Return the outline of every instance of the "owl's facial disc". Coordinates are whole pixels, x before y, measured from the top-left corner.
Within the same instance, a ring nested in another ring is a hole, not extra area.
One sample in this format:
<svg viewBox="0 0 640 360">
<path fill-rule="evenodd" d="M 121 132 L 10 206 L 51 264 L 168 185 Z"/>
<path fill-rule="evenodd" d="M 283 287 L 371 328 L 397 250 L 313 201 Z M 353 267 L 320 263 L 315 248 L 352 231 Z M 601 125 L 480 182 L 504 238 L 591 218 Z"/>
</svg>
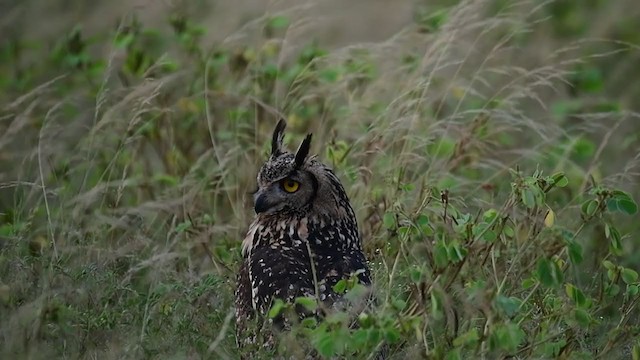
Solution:
<svg viewBox="0 0 640 360">
<path fill-rule="evenodd" d="M 281 212 L 287 212 L 291 211 L 296 212 L 311 205 L 316 196 L 318 189 L 318 182 L 314 175 L 304 170 L 294 170 L 293 172 L 264 186 L 260 187 L 254 195 L 254 209 L 257 214 L 271 214 Z"/>
</svg>

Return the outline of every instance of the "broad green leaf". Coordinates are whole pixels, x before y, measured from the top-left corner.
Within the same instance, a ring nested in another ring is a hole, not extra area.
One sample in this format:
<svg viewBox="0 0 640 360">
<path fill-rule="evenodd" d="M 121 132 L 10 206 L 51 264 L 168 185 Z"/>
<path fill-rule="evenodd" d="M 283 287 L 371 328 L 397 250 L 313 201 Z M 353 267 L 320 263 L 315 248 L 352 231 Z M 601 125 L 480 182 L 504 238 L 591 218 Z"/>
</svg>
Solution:
<svg viewBox="0 0 640 360">
<path fill-rule="evenodd" d="M 633 284 L 637 282 L 638 280 L 638 274 L 635 270 L 628 268 L 623 268 L 621 271 L 621 276 L 623 280 L 626 284 Z"/>
<path fill-rule="evenodd" d="M 301 326 L 307 328 L 314 328 L 317 324 L 317 319 L 314 317 L 305 317 L 301 322 Z"/>
<path fill-rule="evenodd" d="M 316 299 L 311 297 L 299 297 L 295 299 L 295 303 L 301 305 L 307 310 L 312 312 L 316 310 L 318 306 Z"/>
<path fill-rule="evenodd" d="M 396 343 L 401 339 L 401 335 L 397 328 L 392 327 L 390 327 L 386 329 L 385 330 L 384 336 L 386 341 L 392 344 Z"/>
<path fill-rule="evenodd" d="M 586 201 L 581 205 L 581 207 L 582 213 L 589 217 L 593 216 L 596 212 L 598 207 L 598 204 L 596 200 L 591 199 Z"/>
<path fill-rule="evenodd" d="M 605 289 L 605 293 L 610 297 L 614 297 L 618 295 L 620 291 L 620 286 L 616 284 L 611 284 L 611 285 L 606 287 Z"/>
<path fill-rule="evenodd" d="M 490 345 L 504 350 L 508 353 L 513 353 L 517 350 L 520 345 L 524 340 L 526 335 L 522 329 L 518 325 L 514 323 L 508 323 L 506 324 L 498 325 L 491 334 Z"/>
<path fill-rule="evenodd" d="M 637 213 L 638 209 L 637 205 L 633 200 L 629 199 L 620 199 L 618 200 L 617 201 L 617 207 L 623 212 L 629 215 L 633 215 Z"/>
<path fill-rule="evenodd" d="M 374 324 L 374 319 L 368 314 L 364 312 L 358 316 L 358 320 L 361 327 L 363 328 L 367 328 Z"/>
<path fill-rule="evenodd" d="M 366 329 L 360 328 L 353 333 L 351 337 L 351 340 L 357 349 L 361 349 L 365 347 L 367 345 L 368 341 L 368 330 Z"/>
<path fill-rule="evenodd" d="M 567 283 L 566 285 L 565 283 L 565 291 L 568 297 L 571 298 L 574 303 L 579 307 L 584 308 L 591 304 L 590 303 L 584 294 L 580 289 L 576 287 L 572 284 Z"/>
<path fill-rule="evenodd" d="M 585 310 L 580 308 L 574 308 L 572 312 L 573 317 L 580 326 L 584 327 L 588 327 L 591 321 L 591 317 L 589 313 Z"/>
<path fill-rule="evenodd" d="M 385 212 L 385 213 L 383 217 L 383 225 L 384 225 L 386 229 L 392 230 L 396 228 L 396 217 L 394 213 L 390 212 Z"/>
<path fill-rule="evenodd" d="M 578 243 L 574 241 L 570 241 L 567 246 L 569 257 L 572 263 L 577 264 L 575 265 L 582 263 L 583 259 L 583 251 L 582 246 Z"/>
<path fill-rule="evenodd" d="M 319 354 L 326 358 L 329 358 L 335 355 L 336 351 L 334 344 L 334 340 L 332 334 L 328 332 L 322 332 L 315 336 L 313 340 L 314 347 L 315 347 Z"/>
<path fill-rule="evenodd" d="M 605 268 L 609 270 L 613 270 L 615 269 L 615 265 L 610 261 L 606 260 L 603 260 L 602 263 Z"/>
<path fill-rule="evenodd" d="M 272 319 L 278 316 L 281 312 L 284 307 L 284 302 L 280 299 L 276 298 L 268 314 L 268 317 Z"/>
<path fill-rule="evenodd" d="M 516 313 L 523 301 L 515 297 L 507 297 L 500 295 L 498 295 L 495 300 L 496 306 L 508 317 L 513 317 Z"/>
<path fill-rule="evenodd" d="M 621 256 L 624 254 L 623 247 L 621 241 L 622 240 L 618 237 L 613 236 L 611 239 L 609 248 L 612 253 L 617 256 Z"/>
<path fill-rule="evenodd" d="M 562 272 L 557 263 L 551 261 L 547 259 L 539 259 L 537 267 L 537 276 L 542 284 L 548 287 L 553 287 L 558 285 L 562 282 L 563 278 Z"/>
<path fill-rule="evenodd" d="M 490 243 L 491 242 L 495 241 L 497 239 L 497 235 L 493 230 L 489 230 L 485 232 L 483 236 L 483 240 Z"/>
<path fill-rule="evenodd" d="M 554 186 L 562 188 L 563 187 L 567 186 L 569 182 L 568 178 L 561 172 L 560 172 L 553 175 L 552 174 L 552 178 L 554 182 Z"/>
<path fill-rule="evenodd" d="M 522 201 L 525 206 L 529 208 L 533 208 L 536 204 L 536 200 L 534 194 L 530 189 L 526 188 L 521 190 L 521 195 Z"/>
<path fill-rule="evenodd" d="M 454 347 L 457 347 L 469 345 L 476 345 L 480 338 L 477 329 L 473 328 L 465 333 L 460 335 L 455 339 L 454 338 L 453 343 Z"/>
<path fill-rule="evenodd" d="M 447 250 L 446 246 L 442 240 L 438 240 L 436 244 L 434 250 L 434 260 L 436 267 L 441 268 L 443 268 L 447 266 L 449 262 L 449 259 Z"/>
<path fill-rule="evenodd" d="M 347 281 L 346 279 L 342 279 L 338 281 L 333 287 L 334 292 L 341 294 L 345 292 L 346 290 L 347 285 Z"/>
<path fill-rule="evenodd" d="M 536 284 L 536 280 L 533 278 L 528 278 L 522 281 L 522 288 L 524 289 L 528 289 L 532 287 Z"/>
<path fill-rule="evenodd" d="M 417 283 L 421 281 L 423 276 L 423 272 L 422 269 L 417 267 L 418 266 L 413 266 L 410 270 L 409 272 L 411 281 L 414 283 Z"/>
<path fill-rule="evenodd" d="M 503 232 L 507 237 L 512 238 L 515 236 L 515 232 L 513 228 L 509 225 L 505 225 Z"/>
<path fill-rule="evenodd" d="M 458 348 L 454 348 L 448 352 L 445 358 L 447 360 L 462 360 L 461 350 Z"/>
<path fill-rule="evenodd" d="M 490 223 L 498 216 L 498 212 L 494 209 L 490 209 L 486 211 L 485 211 L 483 215 L 483 219 L 488 223 Z"/>
<path fill-rule="evenodd" d="M 561 350 L 565 347 L 567 343 L 565 339 L 561 339 L 561 340 L 554 342 L 548 342 L 544 344 L 544 353 L 547 358 L 556 358 L 559 354 Z"/>
</svg>

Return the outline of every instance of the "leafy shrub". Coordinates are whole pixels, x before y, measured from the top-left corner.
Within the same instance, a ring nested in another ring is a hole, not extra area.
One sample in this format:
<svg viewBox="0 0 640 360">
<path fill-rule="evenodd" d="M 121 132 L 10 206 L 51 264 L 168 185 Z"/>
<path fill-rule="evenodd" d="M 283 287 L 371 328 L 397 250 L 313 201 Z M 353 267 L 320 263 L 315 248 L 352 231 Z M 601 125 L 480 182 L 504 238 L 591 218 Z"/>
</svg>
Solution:
<svg viewBox="0 0 640 360">
<path fill-rule="evenodd" d="M 637 68 L 618 76 L 614 68 L 627 69 L 638 52 L 634 15 L 612 21 L 606 14 L 623 5 L 561 0 L 549 3 L 497 1 L 438 2 L 415 6 L 414 23 L 388 41 L 333 48 L 319 41 L 294 42 L 307 24 L 288 12 L 268 14 L 242 28 L 247 38 L 260 40 L 212 43 L 206 35 L 216 29 L 200 24 L 193 12 L 173 8 L 164 25 L 150 26 L 134 16 L 123 17 L 115 29 L 91 33 L 77 25 L 50 44 L 14 35 L 0 48 L 0 339 L 4 357 L 200 357 L 235 358 L 232 299 L 240 242 L 252 215 L 249 191 L 255 184 L 255 173 L 268 150 L 268 136 L 277 118 L 287 118 L 295 139 L 312 130 L 317 138 L 315 152 L 336 168 L 352 199 L 375 276 L 377 304 L 356 316 L 359 327 L 351 329 L 348 314 L 336 313 L 323 321 L 305 320 L 284 335 L 277 352 L 300 356 L 312 351 L 326 357 L 368 358 L 374 350 L 384 350 L 392 358 L 624 358 L 640 358 L 638 300 L 640 249 L 637 242 L 638 152 L 638 109 L 630 96 L 637 93 Z M 338 284 L 355 302 L 363 289 L 352 280 Z M 587 41 L 599 28 L 612 41 Z M 287 304 L 276 303 L 271 315 L 289 309 Z M 308 299 L 299 299 L 303 306 L 317 306 Z"/>
</svg>

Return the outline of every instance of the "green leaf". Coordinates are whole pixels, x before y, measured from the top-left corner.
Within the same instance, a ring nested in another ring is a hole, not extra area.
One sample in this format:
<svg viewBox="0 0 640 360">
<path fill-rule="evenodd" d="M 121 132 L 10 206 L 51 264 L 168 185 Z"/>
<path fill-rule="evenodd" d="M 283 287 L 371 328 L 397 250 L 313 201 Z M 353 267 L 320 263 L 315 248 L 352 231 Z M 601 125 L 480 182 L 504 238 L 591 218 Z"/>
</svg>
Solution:
<svg viewBox="0 0 640 360">
<path fill-rule="evenodd" d="M 395 309 L 401 311 L 405 308 L 407 304 L 406 301 L 405 301 L 401 299 L 395 298 L 392 300 L 392 304 Z"/>
<path fill-rule="evenodd" d="M 311 317 L 307 317 L 302 320 L 301 321 L 301 326 L 305 328 L 314 328 L 317 324 L 318 323 L 317 318 L 309 316 Z"/>
<path fill-rule="evenodd" d="M 497 308 L 501 310 L 507 317 L 512 317 L 516 315 L 517 311 L 522 303 L 522 301 L 515 297 L 506 297 L 502 295 L 498 295 L 495 301 Z"/>
<path fill-rule="evenodd" d="M 182 233 L 189 229 L 192 225 L 191 221 L 187 220 L 187 221 L 177 224 L 175 228 L 175 232 L 178 233 Z"/>
<path fill-rule="evenodd" d="M 521 192 L 521 196 L 523 204 L 529 208 L 533 208 L 536 204 L 536 200 L 534 194 L 531 190 L 527 188 L 528 189 L 522 189 Z"/>
<path fill-rule="evenodd" d="M 354 344 L 356 349 L 362 349 L 367 345 L 368 341 L 368 330 L 360 328 L 360 329 L 356 330 L 351 337 L 351 340 L 353 344 Z"/>
<path fill-rule="evenodd" d="M 467 250 L 463 248 L 456 241 L 447 246 L 446 248 L 448 257 L 451 262 L 456 263 L 463 260 L 467 253 Z"/>
<path fill-rule="evenodd" d="M 421 281 L 423 276 L 423 272 L 422 269 L 417 267 L 418 266 L 413 266 L 410 270 L 410 278 L 413 283 L 417 283 Z"/>
<path fill-rule="evenodd" d="M 461 351 L 459 348 L 454 348 L 448 352 L 445 358 L 447 360 L 462 360 Z"/>
<path fill-rule="evenodd" d="M 508 323 L 506 324 L 497 325 L 490 337 L 490 343 L 491 347 L 502 349 L 511 354 L 516 352 L 518 348 L 525 338 L 526 335 L 522 329 L 515 323 Z"/>
<path fill-rule="evenodd" d="M 400 340 L 401 336 L 399 330 L 393 327 L 388 327 L 390 328 L 385 329 L 384 336 L 387 342 L 391 343 L 392 344 L 396 343 Z"/>
<path fill-rule="evenodd" d="M 567 342 L 564 338 L 560 340 L 555 342 L 547 342 L 544 346 L 544 350 L 545 358 L 556 358 L 559 354 L 562 349 L 566 346 Z"/>
<path fill-rule="evenodd" d="M 623 280 L 626 284 L 633 284 L 637 282 L 638 280 L 638 274 L 635 270 L 627 268 L 623 268 L 621 272 L 621 276 Z"/>
<path fill-rule="evenodd" d="M 583 251 L 582 246 L 578 243 L 574 241 L 570 241 L 567 246 L 569 257 L 572 263 L 577 264 L 575 265 L 580 264 L 583 260 Z"/>
<path fill-rule="evenodd" d="M 567 186 L 569 182 L 568 178 L 561 172 L 552 175 L 552 178 L 554 182 L 554 186 L 562 188 Z"/>
<path fill-rule="evenodd" d="M 465 333 L 460 335 L 455 339 L 454 338 L 453 343 L 454 347 L 458 347 L 470 345 L 472 346 L 476 344 L 479 340 L 480 338 L 477 329 L 473 328 Z"/>
<path fill-rule="evenodd" d="M 603 260 L 602 263 L 605 268 L 609 270 L 613 270 L 615 269 L 615 265 L 610 261 L 606 260 Z"/>
<path fill-rule="evenodd" d="M 333 287 L 333 291 L 337 293 L 337 294 L 341 294 L 345 292 L 346 291 L 347 283 L 347 279 L 340 279 Z"/>
<path fill-rule="evenodd" d="M 326 358 L 330 358 L 336 353 L 336 349 L 334 345 L 334 340 L 332 334 L 329 332 L 324 331 L 319 334 L 315 336 L 312 342 L 314 346 L 320 355 Z"/>
<path fill-rule="evenodd" d="M 497 210 L 493 209 L 488 209 L 490 210 L 485 211 L 483 215 L 483 218 L 485 222 L 490 223 L 498 216 L 498 214 Z"/>
<path fill-rule="evenodd" d="M 559 285 L 563 280 L 563 276 L 562 272 L 557 263 L 551 261 L 547 259 L 539 259 L 537 266 L 537 276 L 542 284 L 548 287 L 553 287 Z"/>
<path fill-rule="evenodd" d="M 268 317 L 272 319 L 278 316 L 281 312 L 284 307 L 284 302 L 280 299 L 276 298 L 270 310 L 269 309 Z"/>
<path fill-rule="evenodd" d="M 606 203 L 607 207 L 607 210 L 610 212 L 616 212 L 621 211 L 618 206 L 618 202 L 616 199 L 612 198 L 610 199 L 608 199 Z"/>
<path fill-rule="evenodd" d="M 590 306 L 590 301 L 586 297 L 583 292 L 572 284 L 567 283 L 565 286 L 565 290 L 568 297 L 571 298 L 574 303 L 579 307 L 584 308 Z"/>
<path fill-rule="evenodd" d="M 509 225 L 505 225 L 503 231 L 503 232 L 507 237 L 512 238 L 515 236 L 515 232 L 513 228 Z"/>
<path fill-rule="evenodd" d="M 437 319 L 442 317 L 442 311 L 443 307 L 442 302 L 439 295 L 438 297 L 435 292 L 431 292 L 431 315 L 435 318 Z"/>
<path fill-rule="evenodd" d="M 619 294 L 620 290 L 620 286 L 616 284 L 611 284 L 611 285 L 605 288 L 605 293 L 610 297 L 614 297 Z"/>
<path fill-rule="evenodd" d="M 536 280 L 533 278 L 528 278 L 522 281 L 522 288 L 524 289 L 528 289 L 532 287 L 536 284 Z"/>
<path fill-rule="evenodd" d="M 383 225 L 384 225 L 386 229 L 392 230 L 396 228 L 396 217 L 394 213 L 390 212 L 385 212 L 385 213 L 383 217 Z"/>
<path fill-rule="evenodd" d="M 374 319 L 368 314 L 364 312 L 362 312 L 358 317 L 358 321 L 360 325 L 362 328 L 366 328 L 371 327 L 374 323 Z"/>
<path fill-rule="evenodd" d="M 436 244 L 434 250 L 434 261 L 437 268 L 443 268 L 447 266 L 449 262 L 449 259 L 447 250 L 446 246 L 442 240 L 438 240 Z"/>
<path fill-rule="evenodd" d="M 301 305 L 307 310 L 313 312 L 317 309 L 318 305 L 316 299 L 312 297 L 298 297 L 295 299 L 295 303 Z"/>
<path fill-rule="evenodd" d="M 617 256 L 621 256 L 624 254 L 623 247 L 621 242 L 621 238 L 619 236 L 612 236 L 610 240 L 610 244 L 609 248 L 612 253 Z M 613 235 L 613 231 L 612 234 Z"/>
<path fill-rule="evenodd" d="M 485 232 L 483 236 L 483 240 L 490 243 L 496 240 L 497 239 L 497 235 L 493 230 L 489 230 Z"/>
<path fill-rule="evenodd" d="M 584 327 L 588 327 L 591 321 L 591 317 L 589 313 L 585 310 L 580 308 L 574 308 L 572 312 L 573 317 L 580 326 Z"/>
<path fill-rule="evenodd" d="M 629 215 L 633 215 L 637 213 L 638 209 L 637 205 L 633 200 L 629 199 L 620 199 L 618 200 L 617 201 L 617 207 L 623 212 Z"/>
<path fill-rule="evenodd" d="M 598 207 L 598 204 L 596 200 L 591 199 L 586 201 L 581 205 L 581 209 L 583 214 L 589 217 L 593 216 L 596 212 Z"/>
</svg>

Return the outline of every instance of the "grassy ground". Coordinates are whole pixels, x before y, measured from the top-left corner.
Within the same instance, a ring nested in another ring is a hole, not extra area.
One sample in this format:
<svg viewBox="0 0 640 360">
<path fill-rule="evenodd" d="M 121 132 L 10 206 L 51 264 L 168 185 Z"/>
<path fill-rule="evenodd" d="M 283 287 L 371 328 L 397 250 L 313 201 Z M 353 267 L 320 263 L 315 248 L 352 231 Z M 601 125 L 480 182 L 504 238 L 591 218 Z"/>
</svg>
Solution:
<svg viewBox="0 0 640 360">
<path fill-rule="evenodd" d="M 361 329 L 348 332 L 340 317 L 323 324 L 304 324 L 285 340 L 289 352 L 315 350 L 323 354 L 363 358 L 383 340 L 391 344 L 392 358 L 640 358 L 639 285 L 640 251 L 636 201 L 640 195 L 640 68 L 640 14 L 631 0 L 613 2 L 561 0 L 542 3 L 535 1 L 404 2 L 394 7 L 379 1 L 378 7 L 357 3 L 344 10 L 332 2 L 259 5 L 243 17 L 226 2 L 174 3 L 148 9 L 74 3 L 74 9 L 26 2 L 6 7 L 0 60 L 0 351 L 3 358 L 238 358 L 233 335 L 233 291 L 241 241 L 253 214 L 250 194 L 273 127 L 279 117 L 287 118 L 291 135 L 284 141 L 296 144 L 306 132 L 314 132 L 313 152 L 335 167 L 353 201 L 381 303 L 374 312 L 360 317 Z"/>
</svg>

